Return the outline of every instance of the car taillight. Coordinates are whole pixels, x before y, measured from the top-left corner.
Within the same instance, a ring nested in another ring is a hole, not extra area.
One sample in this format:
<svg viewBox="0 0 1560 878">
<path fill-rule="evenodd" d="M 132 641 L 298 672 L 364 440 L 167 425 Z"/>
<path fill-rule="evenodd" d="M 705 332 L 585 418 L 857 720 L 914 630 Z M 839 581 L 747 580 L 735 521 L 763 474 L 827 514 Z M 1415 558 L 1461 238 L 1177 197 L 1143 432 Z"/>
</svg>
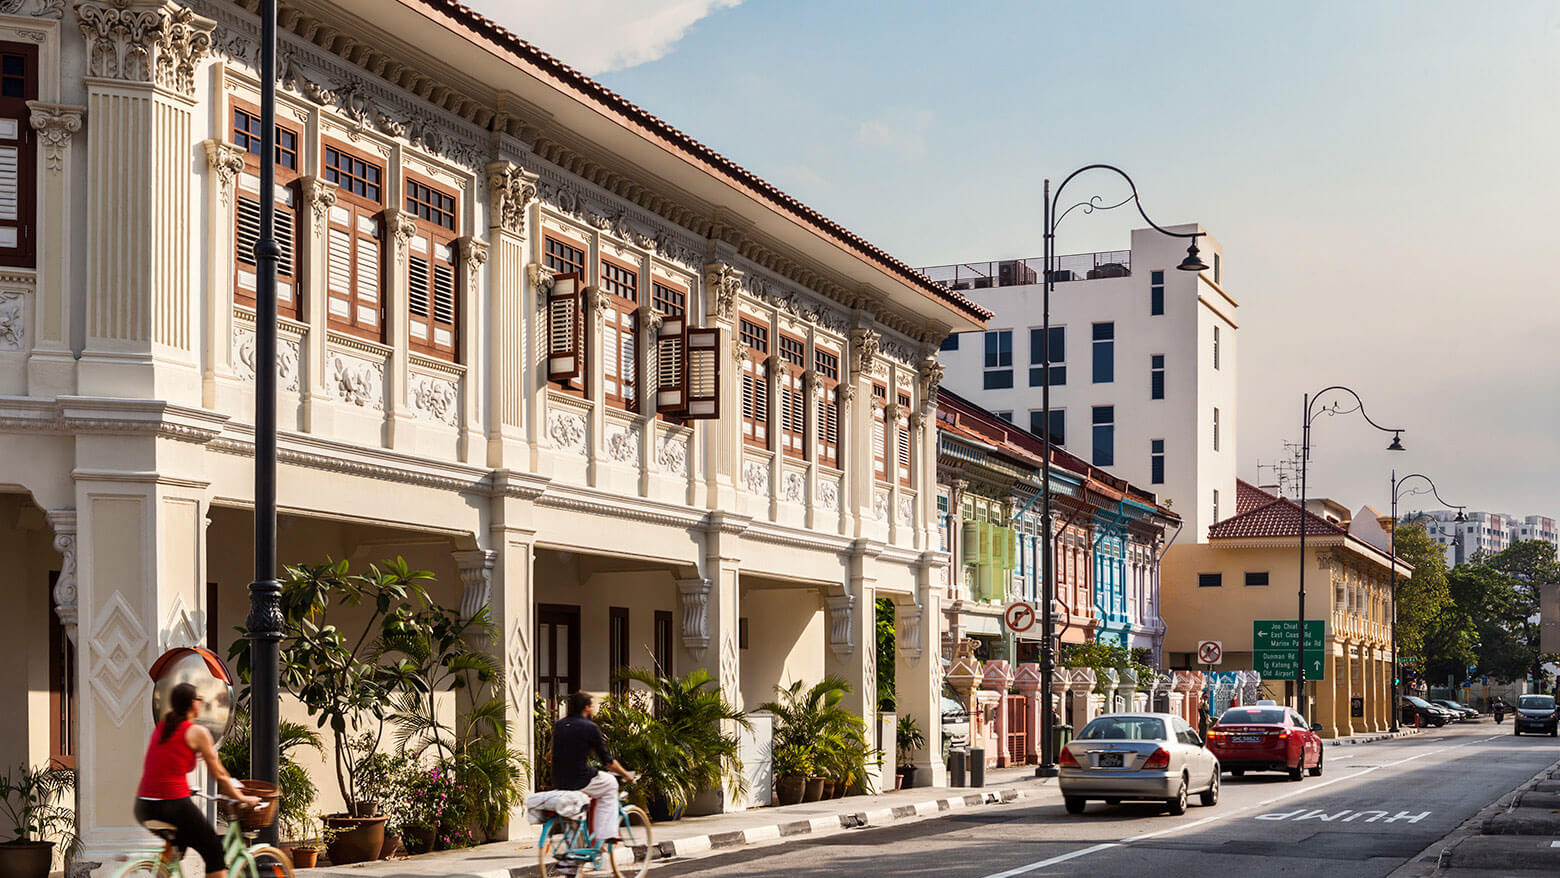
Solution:
<svg viewBox="0 0 1560 878">
<path fill-rule="evenodd" d="M 1147 759 L 1143 765 L 1145 769 L 1167 768 L 1169 764 L 1170 755 L 1168 751 L 1161 746 Z"/>
<path fill-rule="evenodd" d="M 1215 730 L 1210 730 L 1207 737 L 1211 740 L 1217 738 L 1225 737 L 1228 733 L 1223 731 Z"/>
<path fill-rule="evenodd" d="M 1287 739 L 1290 735 L 1290 731 L 1282 731 L 1277 733 L 1276 737 L 1281 740 Z"/>
<path fill-rule="evenodd" d="M 1077 767 L 1079 764 L 1075 757 L 1069 749 L 1064 747 L 1061 751 L 1059 759 L 1059 764 L 1063 766 L 1070 766 Z"/>
</svg>

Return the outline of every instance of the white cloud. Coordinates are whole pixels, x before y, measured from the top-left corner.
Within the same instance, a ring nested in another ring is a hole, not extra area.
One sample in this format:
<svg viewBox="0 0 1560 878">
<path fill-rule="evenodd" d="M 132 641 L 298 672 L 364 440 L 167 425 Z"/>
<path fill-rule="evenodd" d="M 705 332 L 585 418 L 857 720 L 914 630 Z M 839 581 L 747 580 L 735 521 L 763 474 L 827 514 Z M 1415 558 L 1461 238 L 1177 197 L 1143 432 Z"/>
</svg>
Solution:
<svg viewBox="0 0 1560 878">
<path fill-rule="evenodd" d="M 857 141 L 871 151 L 890 154 L 902 160 L 908 160 L 922 157 L 927 152 L 926 136 L 934 117 L 929 109 L 902 109 L 861 121 L 856 132 Z"/>
<path fill-rule="evenodd" d="M 738 6 L 740 0 L 546 0 L 466 0 L 474 9 L 542 49 L 591 76 L 652 62 L 666 55 L 695 23 L 718 10 Z"/>
</svg>

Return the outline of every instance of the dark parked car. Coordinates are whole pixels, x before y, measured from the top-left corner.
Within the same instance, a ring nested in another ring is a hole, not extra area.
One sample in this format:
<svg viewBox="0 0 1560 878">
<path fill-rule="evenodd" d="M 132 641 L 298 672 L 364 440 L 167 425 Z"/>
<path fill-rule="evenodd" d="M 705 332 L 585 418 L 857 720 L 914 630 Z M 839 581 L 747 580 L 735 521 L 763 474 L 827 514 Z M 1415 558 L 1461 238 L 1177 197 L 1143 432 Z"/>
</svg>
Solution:
<svg viewBox="0 0 1560 878">
<path fill-rule="evenodd" d="M 1470 721 L 1478 718 L 1479 712 L 1475 709 L 1462 704 L 1456 701 L 1447 699 L 1436 699 L 1431 701 L 1432 704 L 1450 710 L 1459 715 L 1461 721 Z"/>
<path fill-rule="evenodd" d="M 1401 724 L 1421 727 L 1432 726 L 1439 727 L 1444 725 L 1448 722 L 1450 715 L 1445 709 L 1438 708 L 1415 696 L 1404 696 L 1401 702 Z"/>
<path fill-rule="evenodd" d="M 1551 737 L 1560 735 L 1560 715 L 1558 715 L 1555 696 L 1530 694 L 1518 697 L 1514 719 L 1514 734 L 1520 735 L 1526 732 L 1548 733 Z"/>
<path fill-rule="evenodd" d="M 1317 733 L 1322 726 L 1308 724 L 1295 711 L 1279 706 L 1244 706 L 1229 708 L 1209 731 L 1208 746 L 1223 767 L 1238 778 L 1248 771 L 1277 771 L 1287 773 L 1291 780 L 1299 781 L 1307 771 L 1313 776 L 1322 775 L 1323 743 Z"/>
</svg>

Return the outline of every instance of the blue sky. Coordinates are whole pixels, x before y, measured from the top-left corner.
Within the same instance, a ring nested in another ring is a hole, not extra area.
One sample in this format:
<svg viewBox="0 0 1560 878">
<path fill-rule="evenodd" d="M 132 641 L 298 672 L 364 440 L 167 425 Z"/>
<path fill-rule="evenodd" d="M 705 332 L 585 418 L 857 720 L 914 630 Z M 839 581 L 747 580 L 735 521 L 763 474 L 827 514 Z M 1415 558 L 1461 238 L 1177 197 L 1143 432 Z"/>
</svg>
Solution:
<svg viewBox="0 0 1560 878">
<path fill-rule="evenodd" d="M 1449 500 L 1502 511 L 1560 515 L 1555 493 L 1560 427 L 1556 238 L 1560 231 L 1560 3 L 1320 2 L 780 2 L 717 0 L 483 0 L 478 8 L 908 262 L 920 265 L 1040 254 L 1040 182 L 1091 162 L 1111 162 L 1133 174 L 1149 213 L 1161 224 L 1199 221 L 1224 243 L 1226 285 L 1240 301 L 1240 473 L 1249 479 L 1298 435 L 1301 394 L 1338 382 L 1359 390 L 1376 419 L 1407 425 L 1408 454 L 1390 456 L 1358 419 L 1323 420 L 1315 429 L 1312 492 L 1386 508 L 1388 467 L 1427 472 Z M 1059 234 L 1064 253 L 1125 247 L 1130 216 L 1071 217 Z"/>
</svg>

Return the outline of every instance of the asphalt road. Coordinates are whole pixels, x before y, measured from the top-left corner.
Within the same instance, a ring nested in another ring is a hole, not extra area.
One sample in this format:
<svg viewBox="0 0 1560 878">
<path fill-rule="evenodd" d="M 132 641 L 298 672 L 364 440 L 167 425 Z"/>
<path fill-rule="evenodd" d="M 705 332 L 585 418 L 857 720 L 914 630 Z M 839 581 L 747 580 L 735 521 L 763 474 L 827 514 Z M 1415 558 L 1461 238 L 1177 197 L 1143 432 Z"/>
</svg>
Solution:
<svg viewBox="0 0 1560 878">
<path fill-rule="evenodd" d="M 1169 817 L 1152 806 L 1090 804 L 1084 816 L 1067 815 L 1053 785 L 1035 804 L 994 806 L 953 815 L 656 865 L 652 876 L 704 875 L 789 876 L 891 875 L 984 878 L 1069 875 L 1234 876 L 1386 876 L 1484 807 L 1560 758 L 1560 742 L 1550 737 L 1513 737 L 1510 722 L 1498 726 L 1487 719 L 1391 741 L 1327 748 L 1323 776 L 1291 783 L 1282 775 L 1249 775 L 1237 781 L 1226 773 L 1219 805 L 1192 808 L 1182 817 Z"/>
</svg>

